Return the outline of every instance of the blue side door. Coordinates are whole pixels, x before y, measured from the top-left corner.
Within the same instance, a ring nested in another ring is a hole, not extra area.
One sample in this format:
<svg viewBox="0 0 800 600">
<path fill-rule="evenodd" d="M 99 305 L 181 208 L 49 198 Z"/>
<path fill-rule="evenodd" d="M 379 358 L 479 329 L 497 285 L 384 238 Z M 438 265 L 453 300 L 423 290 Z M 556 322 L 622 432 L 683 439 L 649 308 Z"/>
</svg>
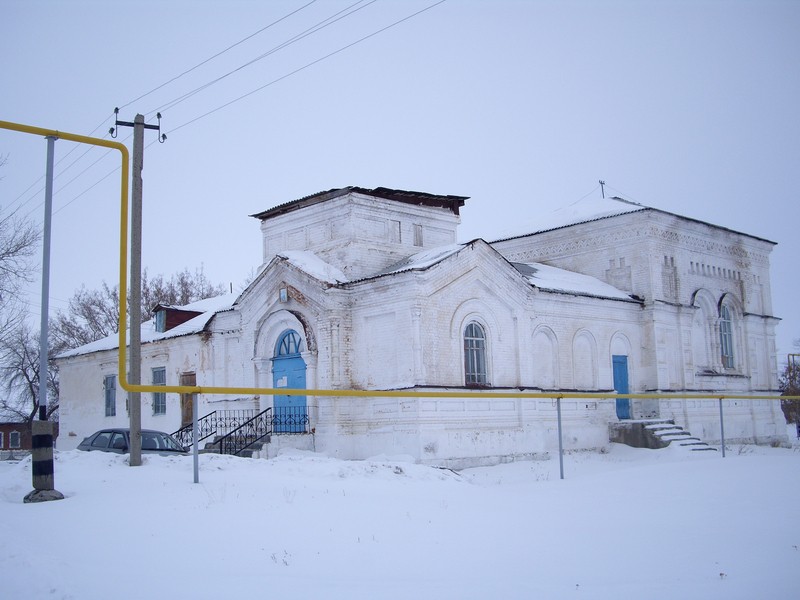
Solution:
<svg viewBox="0 0 800 600">
<path fill-rule="evenodd" d="M 612 355 L 613 375 L 613 382 L 615 391 L 619 394 L 624 394 L 629 393 L 628 372 L 628 357 L 624 355 Z M 630 398 L 618 398 L 616 401 L 616 414 L 619 419 L 630 419 L 631 415 Z"/>
<path fill-rule="evenodd" d="M 273 380 L 273 388 L 306 389 L 306 365 L 300 354 L 301 337 L 295 332 L 290 329 L 280 337 L 276 347 L 276 353 L 272 360 Z M 306 396 L 274 395 L 273 400 L 273 432 L 278 433 L 304 433 L 308 419 L 307 410 Z"/>
</svg>

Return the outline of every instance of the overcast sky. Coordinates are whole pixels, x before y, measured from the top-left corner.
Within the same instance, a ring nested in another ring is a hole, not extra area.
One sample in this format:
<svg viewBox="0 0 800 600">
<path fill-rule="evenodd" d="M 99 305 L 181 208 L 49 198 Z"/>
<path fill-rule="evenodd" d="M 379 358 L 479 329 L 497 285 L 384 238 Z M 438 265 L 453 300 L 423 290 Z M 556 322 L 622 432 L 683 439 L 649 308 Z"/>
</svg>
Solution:
<svg viewBox="0 0 800 600">
<path fill-rule="evenodd" d="M 143 113 L 152 124 L 159 109 L 167 143 L 157 144 L 155 132 L 147 131 L 144 170 L 144 263 L 152 275 L 202 267 L 211 281 L 239 285 L 262 262 L 259 223 L 248 215 L 305 195 L 341 186 L 388 187 L 471 197 L 462 211 L 461 240 L 492 238 L 512 224 L 601 193 L 597 180 L 606 180 L 608 193 L 778 242 L 771 258 L 774 314 L 784 319 L 778 330 L 779 364 L 800 334 L 797 306 L 799 241 L 796 175 L 800 162 L 800 1 L 446 1 L 279 1 L 233 0 L 87 1 L 4 0 L 0 6 L 0 119 L 85 135 L 106 136 L 118 105 L 122 121 Z M 58 311 L 81 284 L 91 288 L 118 278 L 119 153 L 56 142 L 51 308 Z M 42 219 L 46 142 L 38 137 L 0 130 L 0 154 L 9 157 L 0 174 L 0 207 Z M 313 29 L 347 7 L 341 19 L 314 33 Z M 30 295 L 31 310 L 39 312 L 38 286 Z M 130 145 L 130 130 L 121 129 L 118 139 Z"/>
</svg>

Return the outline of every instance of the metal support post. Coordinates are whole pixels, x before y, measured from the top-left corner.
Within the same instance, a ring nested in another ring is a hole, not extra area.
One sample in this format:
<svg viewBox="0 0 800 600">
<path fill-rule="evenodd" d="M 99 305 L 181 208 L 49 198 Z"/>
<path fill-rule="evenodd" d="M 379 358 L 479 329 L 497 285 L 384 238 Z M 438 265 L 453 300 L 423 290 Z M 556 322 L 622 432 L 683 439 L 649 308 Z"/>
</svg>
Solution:
<svg viewBox="0 0 800 600">
<path fill-rule="evenodd" d="M 726 454 L 725 443 L 724 421 L 723 408 L 723 399 L 721 396 L 719 399 L 720 429 L 721 431 L 721 437 L 722 457 L 724 458 Z"/>
<path fill-rule="evenodd" d="M 560 396 L 556 399 L 557 409 L 558 440 L 559 455 L 560 479 L 564 480 L 563 452 L 562 429 L 561 401 Z"/>
<path fill-rule="evenodd" d="M 34 489 L 23 498 L 25 503 L 63 499 L 64 495 L 54 489 L 53 430 L 53 424 L 48 421 L 48 356 L 49 296 L 52 203 L 53 189 L 54 148 L 57 137 L 47 135 L 46 181 L 45 190 L 45 208 L 43 238 L 42 278 L 39 359 L 39 387 L 38 391 L 39 419 L 31 422 L 32 447 L 32 482 Z"/>
<path fill-rule="evenodd" d="M 193 394 L 192 402 L 193 420 L 192 425 L 193 447 L 193 471 L 194 475 L 193 480 L 194 483 L 199 483 L 199 463 L 198 456 L 199 452 L 198 447 L 199 442 L 198 441 L 199 434 L 198 429 L 198 407 L 197 394 Z"/>
<path fill-rule="evenodd" d="M 47 393 L 48 367 L 48 338 L 49 316 L 49 291 L 50 269 L 51 237 L 52 207 L 54 161 L 54 149 L 56 138 L 48 135 L 47 140 L 45 202 L 43 240 L 40 334 L 39 357 L 39 387 L 38 392 L 39 420 L 47 421 L 48 399 Z"/>
</svg>

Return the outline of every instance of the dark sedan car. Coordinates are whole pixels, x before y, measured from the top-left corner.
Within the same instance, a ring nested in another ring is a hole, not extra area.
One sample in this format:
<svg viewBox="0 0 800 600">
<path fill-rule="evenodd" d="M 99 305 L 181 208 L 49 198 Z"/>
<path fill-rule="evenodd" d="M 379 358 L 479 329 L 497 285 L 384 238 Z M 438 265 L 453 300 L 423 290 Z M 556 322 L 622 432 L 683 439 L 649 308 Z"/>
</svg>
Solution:
<svg viewBox="0 0 800 600">
<path fill-rule="evenodd" d="M 102 451 L 123 454 L 129 452 L 129 428 L 111 428 L 98 431 L 86 438 L 78 445 L 77 449 L 87 451 Z M 170 435 L 163 432 L 151 430 L 141 430 L 142 453 L 167 455 L 178 454 L 188 454 L 187 450 L 183 447 Z"/>
</svg>

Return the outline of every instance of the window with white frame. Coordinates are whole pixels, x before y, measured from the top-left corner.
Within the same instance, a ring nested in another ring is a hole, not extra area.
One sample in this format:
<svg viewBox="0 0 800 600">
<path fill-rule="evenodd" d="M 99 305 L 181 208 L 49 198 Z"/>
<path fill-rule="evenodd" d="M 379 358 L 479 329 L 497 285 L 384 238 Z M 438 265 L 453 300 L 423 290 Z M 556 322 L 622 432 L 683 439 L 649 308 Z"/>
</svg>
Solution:
<svg viewBox="0 0 800 600">
<path fill-rule="evenodd" d="M 163 392 L 154 392 L 152 397 L 153 413 L 155 415 L 166 415 L 166 394 Z M 166 372 L 165 367 L 157 367 L 152 369 L 152 385 L 166 385 Z"/>
<path fill-rule="evenodd" d="M 105 414 L 106 417 L 116 416 L 116 375 L 106 375 L 104 378 L 104 392 Z"/>
<path fill-rule="evenodd" d="M 0 448 L 1 450 L 4 446 L 4 432 L 0 431 Z"/>
<path fill-rule="evenodd" d="M 486 336 L 483 328 L 479 323 L 472 321 L 466 327 L 464 333 L 464 348 L 465 382 L 466 386 L 481 386 L 486 385 L 488 380 L 486 366 Z"/>
<path fill-rule="evenodd" d="M 21 447 L 21 437 L 20 432 L 16 431 L 12 431 L 9 435 L 9 448 L 13 449 L 17 449 Z"/>
<path fill-rule="evenodd" d="M 723 304 L 720 309 L 720 318 L 719 323 L 721 354 L 722 366 L 727 369 L 734 369 L 733 329 L 729 307 Z"/>
</svg>

